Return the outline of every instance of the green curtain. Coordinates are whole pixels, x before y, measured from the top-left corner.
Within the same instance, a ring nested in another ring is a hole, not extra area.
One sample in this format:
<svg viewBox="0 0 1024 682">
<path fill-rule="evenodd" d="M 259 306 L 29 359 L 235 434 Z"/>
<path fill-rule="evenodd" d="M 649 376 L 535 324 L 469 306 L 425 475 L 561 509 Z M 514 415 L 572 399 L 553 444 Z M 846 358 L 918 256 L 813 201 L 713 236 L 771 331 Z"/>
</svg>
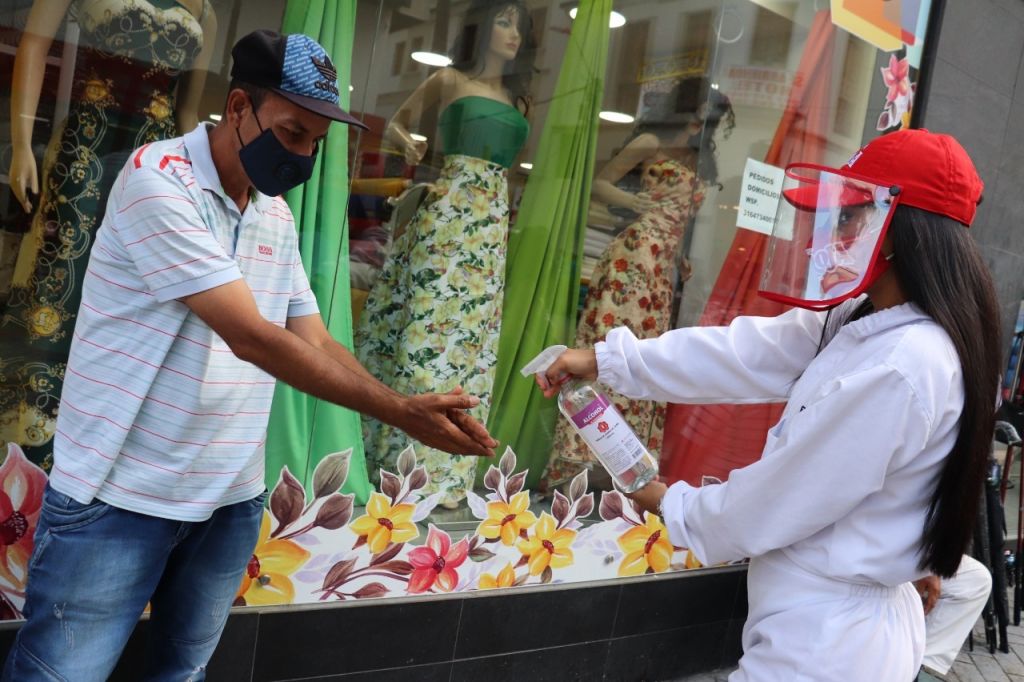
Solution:
<svg viewBox="0 0 1024 682">
<path fill-rule="evenodd" d="M 518 369 L 548 345 L 573 343 L 579 296 L 583 242 L 592 178 L 609 34 L 610 0 L 582 1 L 570 35 L 559 77 L 547 114 L 533 166 L 510 237 L 498 362 L 488 426 L 494 438 L 515 448 L 520 464 L 529 467 L 528 486 L 536 485 L 548 460 L 557 408 L 553 400 L 545 400 L 532 381 L 522 377 Z"/>
<path fill-rule="evenodd" d="M 299 237 L 301 256 L 328 330 L 337 341 L 351 348 L 353 331 L 348 264 L 348 127 L 334 122 L 322 147 L 311 180 L 286 194 L 286 199 L 293 213 Z M 312 473 L 317 463 L 330 453 L 353 447 L 348 478 L 343 490 L 356 494 L 358 503 L 363 504 L 371 491 L 366 470 L 359 414 L 346 409 L 315 399 L 279 382 L 275 393 L 267 437 L 266 486 L 272 490 L 284 465 L 310 490 Z M 337 68 L 342 107 L 347 109 L 349 101 L 350 68 L 356 13 L 356 0 L 288 0 L 282 28 L 283 33 L 303 33 L 316 39 L 330 55 Z"/>
</svg>

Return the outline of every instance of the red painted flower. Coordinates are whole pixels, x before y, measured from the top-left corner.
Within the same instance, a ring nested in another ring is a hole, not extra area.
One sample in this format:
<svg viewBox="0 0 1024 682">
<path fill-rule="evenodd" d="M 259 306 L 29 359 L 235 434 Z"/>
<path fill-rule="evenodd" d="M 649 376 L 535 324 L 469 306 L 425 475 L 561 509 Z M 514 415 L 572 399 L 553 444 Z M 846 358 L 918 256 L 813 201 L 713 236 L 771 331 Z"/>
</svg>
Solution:
<svg viewBox="0 0 1024 682">
<path fill-rule="evenodd" d="M 905 96 L 910 92 L 910 84 L 909 75 L 910 67 L 908 59 L 898 59 L 892 54 L 890 57 L 888 68 L 883 67 L 881 71 L 885 85 L 888 87 L 887 98 L 887 102 L 894 102 L 898 97 Z"/>
<path fill-rule="evenodd" d="M 659 255 L 660 249 L 660 245 L 656 243 L 652 243 L 650 247 L 651 254 L 655 256 Z"/>
<path fill-rule="evenodd" d="M 649 316 L 643 320 L 642 325 L 642 330 L 647 331 L 653 330 L 656 326 L 656 322 L 653 316 Z"/>
<path fill-rule="evenodd" d="M 425 592 L 436 586 L 440 591 L 451 592 L 456 586 L 459 580 L 456 570 L 468 557 L 468 542 L 465 537 L 453 545 L 449 535 L 430 524 L 425 546 L 415 548 L 409 552 L 408 560 L 414 568 L 409 580 L 408 592 L 416 594 Z"/>
<path fill-rule="evenodd" d="M 660 264 L 655 266 L 654 271 L 655 276 L 660 277 L 663 273 L 663 269 L 661 265 Z"/>
<path fill-rule="evenodd" d="M 43 470 L 28 460 L 18 445 L 9 442 L 7 449 L 7 456 L 0 469 L 0 576 L 14 587 L 23 588 L 27 573 L 27 565 L 33 549 L 33 538 L 39 514 L 47 478 Z"/>
<path fill-rule="evenodd" d="M 617 272 L 625 272 L 628 268 L 628 263 L 625 259 L 621 258 L 614 261 L 613 266 Z"/>
<path fill-rule="evenodd" d="M 643 309 L 649 309 L 650 304 L 650 300 L 646 297 L 641 297 L 638 301 L 638 305 Z"/>
<path fill-rule="evenodd" d="M 587 315 L 586 322 L 588 325 L 593 326 L 596 321 L 597 312 L 596 308 L 590 310 Z"/>
<path fill-rule="evenodd" d="M 612 326 L 615 321 L 614 315 L 611 313 L 605 313 L 602 318 L 602 323 L 606 326 Z"/>
</svg>

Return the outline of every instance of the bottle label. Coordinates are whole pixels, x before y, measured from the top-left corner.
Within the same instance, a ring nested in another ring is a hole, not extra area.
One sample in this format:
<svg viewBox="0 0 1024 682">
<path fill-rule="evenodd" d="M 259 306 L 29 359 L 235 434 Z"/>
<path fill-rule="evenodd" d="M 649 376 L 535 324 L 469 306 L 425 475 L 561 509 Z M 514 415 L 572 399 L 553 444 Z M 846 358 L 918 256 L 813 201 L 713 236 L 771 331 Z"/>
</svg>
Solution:
<svg viewBox="0 0 1024 682">
<path fill-rule="evenodd" d="M 619 475 L 628 470 L 644 457 L 646 450 L 627 423 L 611 405 L 605 396 L 601 395 L 572 417 L 573 422 L 582 437 L 592 449 L 605 467 L 614 475 Z"/>
</svg>

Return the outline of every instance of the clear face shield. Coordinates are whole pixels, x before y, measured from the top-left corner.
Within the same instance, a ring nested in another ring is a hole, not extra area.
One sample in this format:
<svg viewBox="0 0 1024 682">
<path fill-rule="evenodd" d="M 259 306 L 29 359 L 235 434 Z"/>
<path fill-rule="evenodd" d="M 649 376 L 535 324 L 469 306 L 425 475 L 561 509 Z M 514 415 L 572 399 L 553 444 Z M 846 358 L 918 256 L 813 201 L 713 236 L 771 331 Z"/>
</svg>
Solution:
<svg viewBox="0 0 1024 682">
<path fill-rule="evenodd" d="M 879 184 L 847 174 L 845 171 L 795 163 L 787 168 L 773 228 L 768 245 L 759 293 L 767 298 L 800 307 L 822 310 L 859 295 L 869 287 L 880 272 L 877 265 L 878 254 L 898 199 L 899 188 Z"/>
</svg>

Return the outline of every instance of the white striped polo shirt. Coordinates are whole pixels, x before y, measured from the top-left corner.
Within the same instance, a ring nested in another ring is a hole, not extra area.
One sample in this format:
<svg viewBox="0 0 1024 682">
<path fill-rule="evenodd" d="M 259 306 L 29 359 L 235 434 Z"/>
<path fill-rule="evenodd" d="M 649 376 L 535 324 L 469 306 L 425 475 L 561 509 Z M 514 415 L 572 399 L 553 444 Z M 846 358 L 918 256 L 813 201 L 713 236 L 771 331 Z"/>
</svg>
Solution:
<svg viewBox="0 0 1024 682">
<path fill-rule="evenodd" d="M 237 358 L 223 340 L 179 299 L 242 278 L 250 288 L 264 318 L 282 327 L 289 318 L 319 313 L 301 262 L 293 220 L 286 202 L 256 193 L 242 215 L 222 187 L 210 153 L 207 126 L 202 124 L 186 136 L 150 144 L 134 152 L 116 180 L 90 256 L 63 389 L 54 444 L 52 487 L 84 504 L 96 498 L 122 509 L 184 521 L 205 521 L 217 507 L 255 498 L 264 488 L 264 444 L 275 379 L 258 368 Z"/>
</svg>

